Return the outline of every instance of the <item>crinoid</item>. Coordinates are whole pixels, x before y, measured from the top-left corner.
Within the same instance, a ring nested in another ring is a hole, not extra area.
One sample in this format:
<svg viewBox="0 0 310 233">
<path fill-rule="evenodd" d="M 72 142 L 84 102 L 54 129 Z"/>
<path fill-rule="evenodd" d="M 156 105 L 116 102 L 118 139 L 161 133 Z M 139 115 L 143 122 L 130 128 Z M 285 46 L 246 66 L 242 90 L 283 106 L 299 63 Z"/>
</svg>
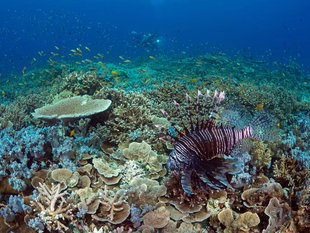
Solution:
<svg viewBox="0 0 310 233">
<path fill-rule="evenodd" d="M 165 130 L 161 125 L 156 125 L 164 135 L 161 139 L 168 141 L 174 145 L 174 148 L 170 155 L 167 165 L 169 170 L 175 170 L 181 172 L 181 182 L 184 191 L 193 195 L 192 185 L 199 189 L 205 190 L 210 189 L 216 190 L 231 186 L 229 182 L 229 177 L 241 171 L 242 161 L 231 156 L 232 150 L 238 147 L 245 138 L 253 137 L 268 140 L 274 140 L 277 133 L 277 128 L 275 123 L 269 115 L 262 111 L 254 116 L 250 124 L 244 127 L 240 128 L 223 124 L 218 114 L 220 102 L 225 99 L 225 93 L 216 91 L 212 97 L 208 89 L 204 96 L 198 89 L 196 105 L 194 109 L 191 108 L 191 97 L 186 93 L 186 103 L 187 121 L 184 121 L 181 112 L 180 105 L 175 101 L 176 112 L 179 119 L 180 125 L 176 125 L 166 111 L 162 110 L 163 114 L 171 124 L 170 130 Z"/>
</svg>

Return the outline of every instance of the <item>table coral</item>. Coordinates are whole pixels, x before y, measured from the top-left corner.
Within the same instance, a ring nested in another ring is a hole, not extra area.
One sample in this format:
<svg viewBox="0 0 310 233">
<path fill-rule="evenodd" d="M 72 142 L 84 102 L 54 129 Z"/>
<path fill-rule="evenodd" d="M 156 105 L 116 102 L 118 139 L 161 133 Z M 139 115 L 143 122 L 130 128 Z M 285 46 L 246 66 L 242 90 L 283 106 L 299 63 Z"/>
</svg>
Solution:
<svg viewBox="0 0 310 233">
<path fill-rule="evenodd" d="M 89 96 L 85 95 L 83 96 L 77 96 L 63 99 L 54 104 L 50 105 L 46 105 L 40 108 L 36 109 L 34 113 L 32 114 L 34 118 L 52 122 L 63 121 L 73 121 L 84 117 L 90 117 L 103 112 L 107 110 L 111 104 L 111 100 L 105 99 L 93 99 Z"/>
</svg>

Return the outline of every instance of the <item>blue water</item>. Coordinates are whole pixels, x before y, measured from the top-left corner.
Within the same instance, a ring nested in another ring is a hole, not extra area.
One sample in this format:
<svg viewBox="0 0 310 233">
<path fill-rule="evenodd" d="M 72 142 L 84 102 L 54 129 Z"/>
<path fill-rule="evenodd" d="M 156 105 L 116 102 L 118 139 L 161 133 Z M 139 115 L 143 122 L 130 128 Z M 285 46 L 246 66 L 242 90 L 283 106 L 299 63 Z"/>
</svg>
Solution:
<svg viewBox="0 0 310 233">
<path fill-rule="evenodd" d="M 291 59 L 295 59 L 307 70 L 310 66 L 310 17 L 309 13 L 310 1 L 304 0 L 293 1 L 289 0 L 237 0 L 233 1 L 223 0 L 219 1 L 201 0 L 116 0 L 111 1 L 99 0 L 38 1 L 34 0 L 22 1 L 13 0 L 8 2 L 3 2 L 0 11 L 0 72 L 3 78 L 12 73 L 21 73 L 22 67 L 33 67 L 45 65 L 52 52 L 59 53 L 58 59 L 71 59 L 68 55 L 71 49 L 83 46 L 88 46 L 92 50 L 84 56 L 91 58 L 98 53 L 102 53 L 106 60 L 114 61 L 121 55 L 132 59 L 141 55 L 175 54 L 192 55 L 197 55 L 215 50 L 222 50 L 227 53 L 235 54 L 240 53 L 261 58 L 271 61 L 286 62 Z M 134 30 L 140 33 L 158 33 L 160 40 L 156 49 L 151 51 L 136 47 L 130 32 Z M 45 55 L 39 56 L 38 51 L 43 51 Z M 54 46 L 60 47 L 58 51 Z"/>
</svg>

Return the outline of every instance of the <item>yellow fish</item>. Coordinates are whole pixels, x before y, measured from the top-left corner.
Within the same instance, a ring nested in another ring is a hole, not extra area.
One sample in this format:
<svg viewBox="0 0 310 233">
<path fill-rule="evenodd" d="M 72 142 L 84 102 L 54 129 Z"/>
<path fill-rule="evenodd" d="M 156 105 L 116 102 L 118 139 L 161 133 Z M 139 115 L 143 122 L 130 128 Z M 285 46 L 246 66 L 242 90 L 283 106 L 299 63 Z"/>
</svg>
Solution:
<svg viewBox="0 0 310 233">
<path fill-rule="evenodd" d="M 195 78 L 194 78 L 190 81 L 195 82 L 199 79 Z"/>
<path fill-rule="evenodd" d="M 76 50 L 80 52 L 81 54 L 82 52 L 80 48 L 76 48 Z"/>
<path fill-rule="evenodd" d="M 145 82 L 146 85 L 150 80 L 151 79 L 147 79 Z"/>
<path fill-rule="evenodd" d="M 117 75 L 119 73 L 115 71 L 110 72 L 114 75 Z"/>
<path fill-rule="evenodd" d="M 128 59 L 123 62 L 128 63 L 132 61 L 130 60 L 128 60 Z"/>
<path fill-rule="evenodd" d="M 5 95 L 5 93 L 6 92 L 2 91 L 2 95 Z"/>
<path fill-rule="evenodd" d="M 149 56 L 149 58 L 155 60 L 156 58 L 152 56 Z"/>
<path fill-rule="evenodd" d="M 120 59 L 125 60 L 124 57 L 120 56 L 119 57 Z"/>
<path fill-rule="evenodd" d="M 54 47 L 58 50 L 59 50 L 61 49 L 57 46 Z"/>
<path fill-rule="evenodd" d="M 70 133 L 70 137 L 72 137 L 75 133 L 75 131 L 73 129 Z"/>
<path fill-rule="evenodd" d="M 258 104 L 255 109 L 258 110 L 259 110 L 263 109 L 264 105 L 262 104 Z"/>
<path fill-rule="evenodd" d="M 85 45 L 85 49 L 89 51 L 91 50 L 86 46 Z"/>
<path fill-rule="evenodd" d="M 69 50 L 74 53 L 78 52 L 77 51 L 73 49 Z"/>
</svg>

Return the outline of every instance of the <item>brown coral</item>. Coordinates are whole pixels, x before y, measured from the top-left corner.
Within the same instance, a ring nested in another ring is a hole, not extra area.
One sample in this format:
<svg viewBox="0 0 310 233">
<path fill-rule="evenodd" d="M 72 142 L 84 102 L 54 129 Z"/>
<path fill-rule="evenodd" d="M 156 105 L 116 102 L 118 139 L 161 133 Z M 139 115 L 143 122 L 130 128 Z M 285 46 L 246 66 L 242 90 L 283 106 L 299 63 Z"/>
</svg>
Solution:
<svg viewBox="0 0 310 233">
<path fill-rule="evenodd" d="M 170 212 L 163 206 L 155 210 L 147 213 L 143 216 L 143 221 L 144 225 L 146 225 L 150 226 L 154 228 L 161 228 L 165 227 L 168 223 L 170 219 Z"/>
<path fill-rule="evenodd" d="M 230 209 L 223 209 L 218 215 L 218 219 L 225 227 L 225 232 L 237 233 L 242 232 L 250 232 L 251 228 L 252 228 L 256 226 L 260 223 L 260 219 L 258 215 L 255 213 L 247 212 L 240 214 L 235 213 Z"/>
<path fill-rule="evenodd" d="M 267 183 L 265 184 L 259 188 L 252 188 L 244 191 L 241 196 L 242 200 L 244 200 L 244 204 L 248 207 L 252 207 L 267 206 L 268 203 L 270 199 L 274 197 L 281 198 L 284 194 L 282 187 L 279 183 Z"/>
<path fill-rule="evenodd" d="M 104 222 L 106 221 L 115 224 L 119 224 L 126 220 L 130 213 L 130 206 L 124 201 L 124 197 L 119 197 L 119 195 L 115 193 L 111 192 L 109 192 L 105 187 L 105 190 L 100 192 L 99 190 L 98 198 L 100 202 L 101 207 L 99 209 L 99 213 L 94 214 L 93 213 L 92 218 L 98 221 L 102 221 Z"/>
<path fill-rule="evenodd" d="M 279 200 L 275 197 L 271 198 L 273 199 L 270 199 L 269 203 L 265 210 L 265 214 L 269 216 L 269 223 L 267 227 L 263 232 L 264 233 L 274 233 L 281 228 L 284 224 L 290 220 L 290 208 L 287 203 L 280 204 Z"/>
</svg>

